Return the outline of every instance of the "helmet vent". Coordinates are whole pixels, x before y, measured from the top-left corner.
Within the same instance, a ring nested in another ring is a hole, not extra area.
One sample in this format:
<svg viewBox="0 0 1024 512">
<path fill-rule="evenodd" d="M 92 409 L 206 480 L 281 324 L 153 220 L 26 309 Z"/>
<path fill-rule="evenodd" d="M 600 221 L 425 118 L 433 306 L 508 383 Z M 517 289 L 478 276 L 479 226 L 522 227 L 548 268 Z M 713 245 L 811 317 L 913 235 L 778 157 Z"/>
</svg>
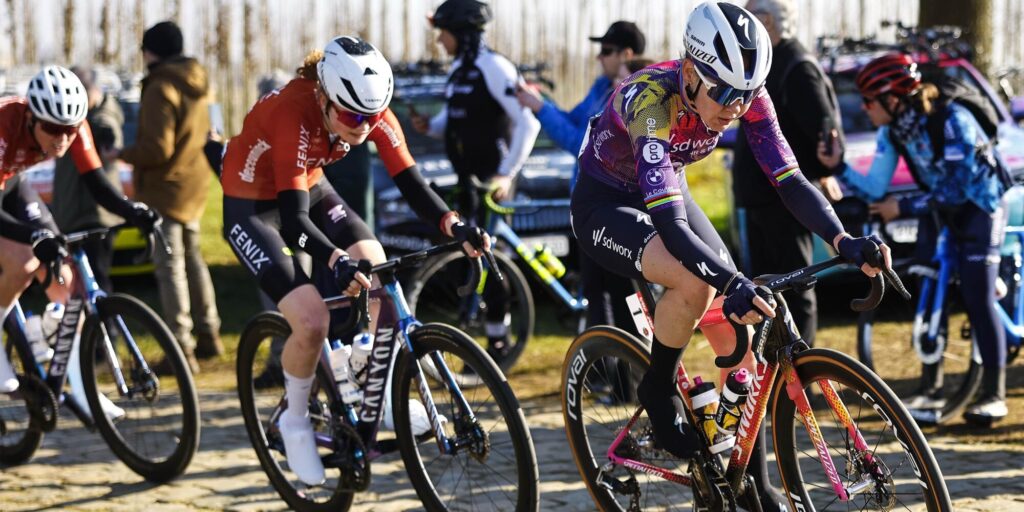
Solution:
<svg viewBox="0 0 1024 512">
<path fill-rule="evenodd" d="M 731 71 L 734 69 L 720 34 L 716 34 L 713 39 L 713 43 L 716 53 L 724 66 Z"/>
<path fill-rule="evenodd" d="M 364 76 L 376 75 L 379 74 L 372 69 L 368 67 L 367 67 L 364 72 Z"/>
</svg>

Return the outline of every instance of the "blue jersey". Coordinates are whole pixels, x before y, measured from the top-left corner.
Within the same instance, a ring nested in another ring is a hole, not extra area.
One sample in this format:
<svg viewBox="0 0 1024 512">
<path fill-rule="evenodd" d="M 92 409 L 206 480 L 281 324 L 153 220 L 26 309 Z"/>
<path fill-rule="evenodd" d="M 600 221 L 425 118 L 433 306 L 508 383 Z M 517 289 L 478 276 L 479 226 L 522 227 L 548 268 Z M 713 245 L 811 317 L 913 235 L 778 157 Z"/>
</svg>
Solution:
<svg viewBox="0 0 1024 512">
<path fill-rule="evenodd" d="M 897 166 L 900 148 L 918 184 L 927 194 L 910 201 L 903 201 L 900 206 L 902 214 L 917 215 L 927 211 L 929 202 L 933 200 L 943 205 L 955 206 L 971 202 L 990 214 L 995 211 L 1006 188 L 1000 176 L 999 156 L 974 116 L 965 107 L 950 102 L 943 125 L 942 155 L 935 155 L 929 133 L 926 128 L 927 116 L 919 113 L 908 132 L 914 135 L 904 140 L 890 125 L 878 129 L 876 153 L 867 175 L 862 175 L 847 165 L 840 178 L 859 196 L 870 201 L 876 201 L 884 196 Z"/>
</svg>

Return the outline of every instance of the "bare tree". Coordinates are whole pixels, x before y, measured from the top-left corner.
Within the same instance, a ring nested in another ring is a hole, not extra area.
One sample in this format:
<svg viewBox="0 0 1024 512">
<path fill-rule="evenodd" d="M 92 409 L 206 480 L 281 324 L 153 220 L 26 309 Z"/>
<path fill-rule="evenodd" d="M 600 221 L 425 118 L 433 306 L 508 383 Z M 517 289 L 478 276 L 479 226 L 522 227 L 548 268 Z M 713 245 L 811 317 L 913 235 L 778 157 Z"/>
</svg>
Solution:
<svg viewBox="0 0 1024 512">
<path fill-rule="evenodd" d="M 255 56 L 254 58 L 255 46 L 253 28 L 255 20 L 254 10 L 251 2 L 245 1 L 243 8 L 243 64 L 242 83 L 243 91 L 242 95 L 243 101 L 243 105 L 250 105 L 253 101 L 252 93 L 254 88 L 250 85 L 254 83 L 253 75 L 255 71 Z"/>
<path fill-rule="evenodd" d="M 993 15 L 992 0 L 921 0 L 918 21 L 919 27 L 928 27 L 940 25 L 962 26 L 967 43 L 973 48 L 975 66 L 984 74 L 988 75 L 990 71 L 991 61 L 990 53 L 992 49 L 992 29 Z"/>
<path fill-rule="evenodd" d="M 37 64 L 36 42 L 34 16 L 35 11 L 31 4 L 32 0 L 23 0 L 21 11 L 24 18 L 23 24 L 24 30 L 24 58 L 22 63 Z"/>
<path fill-rule="evenodd" d="M 101 40 L 97 55 L 98 62 L 105 64 L 109 64 L 111 59 L 110 46 L 112 35 L 112 31 L 110 15 L 110 4 L 109 0 L 104 0 L 101 7 L 100 16 L 99 28 Z"/>
<path fill-rule="evenodd" d="M 11 54 L 11 63 L 14 67 L 19 64 L 20 57 L 18 33 L 17 31 L 18 23 L 16 22 L 17 18 L 15 9 L 16 7 L 14 0 L 6 0 L 8 19 L 9 24 L 8 29 Z"/>
<path fill-rule="evenodd" d="M 74 0 L 64 0 L 64 13 L 63 26 L 64 30 L 63 49 L 63 53 L 64 63 L 73 63 L 75 15 L 75 4 Z"/>
</svg>

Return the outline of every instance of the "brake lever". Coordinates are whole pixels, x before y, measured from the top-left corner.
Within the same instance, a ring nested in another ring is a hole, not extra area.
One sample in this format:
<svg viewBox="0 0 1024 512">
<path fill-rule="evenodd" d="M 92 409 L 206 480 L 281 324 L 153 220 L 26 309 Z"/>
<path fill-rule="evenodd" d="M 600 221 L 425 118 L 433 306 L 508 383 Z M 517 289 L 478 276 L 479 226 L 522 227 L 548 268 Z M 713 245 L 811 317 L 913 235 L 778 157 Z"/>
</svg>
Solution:
<svg viewBox="0 0 1024 512">
<path fill-rule="evenodd" d="M 504 277 L 502 273 L 497 264 L 496 258 L 494 256 L 492 250 L 488 250 L 484 252 L 484 253 L 491 271 L 499 281 L 504 281 Z"/>
<path fill-rule="evenodd" d="M 883 267 L 883 271 L 887 281 L 887 285 L 894 290 L 905 300 L 910 300 L 911 295 L 894 270 L 888 267 Z"/>
<path fill-rule="evenodd" d="M 159 223 L 154 224 L 151 234 L 152 238 L 160 245 L 164 252 L 168 256 L 172 256 L 172 250 L 167 242 L 166 238 L 161 229 L 159 229 Z"/>
</svg>

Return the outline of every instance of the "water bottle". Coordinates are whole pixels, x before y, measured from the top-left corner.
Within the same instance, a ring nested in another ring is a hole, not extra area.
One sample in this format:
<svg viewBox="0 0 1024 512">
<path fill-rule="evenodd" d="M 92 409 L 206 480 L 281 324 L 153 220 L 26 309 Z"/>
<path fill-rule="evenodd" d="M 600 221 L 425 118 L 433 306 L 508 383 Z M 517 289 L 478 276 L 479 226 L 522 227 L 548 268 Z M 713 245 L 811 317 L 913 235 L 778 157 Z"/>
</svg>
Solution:
<svg viewBox="0 0 1024 512">
<path fill-rule="evenodd" d="M 353 379 L 357 384 L 361 385 L 365 383 L 367 378 L 367 372 L 366 370 L 373 344 L 373 336 L 366 332 L 361 332 L 354 337 L 351 347 L 351 356 L 349 359 L 349 365 Z"/>
<path fill-rule="evenodd" d="M 25 335 L 31 347 L 34 356 L 37 363 L 45 363 L 52 359 L 53 351 L 43 334 L 42 323 L 42 318 L 28 313 L 25 325 Z"/>
<path fill-rule="evenodd" d="M 716 433 L 712 441 L 711 452 L 717 454 L 735 445 L 735 433 L 738 426 L 743 407 L 748 397 L 753 377 L 747 369 L 733 370 L 728 376 L 726 383 L 723 389 L 721 401 L 715 415 Z"/>
<path fill-rule="evenodd" d="M 713 439 L 716 432 L 715 415 L 718 408 L 719 396 L 714 384 L 711 382 L 704 382 L 700 376 L 694 377 L 694 383 L 693 387 L 689 389 L 688 393 L 691 400 L 692 408 L 697 423 L 696 427 L 704 430 L 709 440 Z"/>
<path fill-rule="evenodd" d="M 549 247 L 544 244 L 535 244 L 535 254 L 537 258 L 552 275 L 556 278 L 560 278 L 564 276 L 566 272 L 566 269 L 564 265 L 551 250 Z"/>
<path fill-rule="evenodd" d="M 349 404 L 354 404 L 362 401 L 362 394 L 358 387 L 351 377 L 349 362 L 351 356 L 352 350 L 351 346 L 341 344 L 337 339 L 332 344 L 332 349 L 330 355 L 330 361 L 336 384 L 340 394 L 344 403 Z"/>
<path fill-rule="evenodd" d="M 48 303 L 42 316 L 42 333 L 44 338 L 49 345 L 55 342 L 58 329 L 64 313 L 64 305 L 59 303 Z"/>
</svg>

